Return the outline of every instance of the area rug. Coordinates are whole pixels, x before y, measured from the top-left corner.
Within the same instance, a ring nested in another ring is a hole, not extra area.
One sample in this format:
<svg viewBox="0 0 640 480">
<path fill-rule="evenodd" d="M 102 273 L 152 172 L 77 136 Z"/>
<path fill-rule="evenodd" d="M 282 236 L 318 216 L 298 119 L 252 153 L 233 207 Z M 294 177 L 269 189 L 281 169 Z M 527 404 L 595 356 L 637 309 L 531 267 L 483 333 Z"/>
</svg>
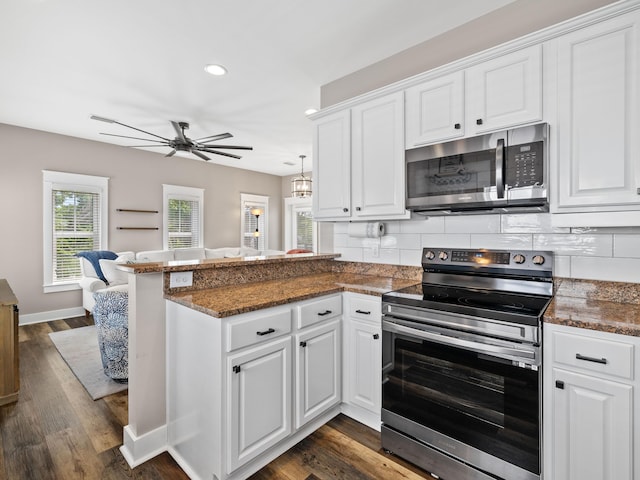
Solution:
<svg viewBox="0 0 640 480">
<path fill-rule="evenodd" d="M 83 386 L 94 400 L 128 389 L 127 383 L 120 383 L 116 382 L 104 374 L 98 343 L 95 324 L 88 326 L 49 333 L 50 338 L 62 357 Z"/>
</svg>

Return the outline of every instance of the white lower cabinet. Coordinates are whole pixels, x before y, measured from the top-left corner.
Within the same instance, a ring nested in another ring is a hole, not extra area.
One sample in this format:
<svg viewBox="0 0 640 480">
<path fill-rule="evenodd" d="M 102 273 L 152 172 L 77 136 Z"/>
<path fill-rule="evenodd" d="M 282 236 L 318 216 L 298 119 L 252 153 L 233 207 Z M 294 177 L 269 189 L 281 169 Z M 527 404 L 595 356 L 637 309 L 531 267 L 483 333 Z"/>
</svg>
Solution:
<svg viewBox="0 0 640 480">
<path fill-rule="evenodd" d="M 377 297 L 351 293 L 345 293 L 345 306 L 344 329 L 345 333 L 344 352 L 344 385 L 345 395 L 343 409 L 344 413 L 376 430 L 380 430 L 381 401 L 382 357 L 381 337 L 382 333 L 381 320 L 381 300 Z"/>
<path fill-rule="evenodd" d="M 544 480 L 632 480 L 638 478 L 638 468 L 640 432 L 635 418 L 639 411 L 637 390 L 640 383 L 634 377 L 634 371 L 639 367 L 635 352 L 640 344 L 637 338 L 588 330 L 545 324 L 544 341 L 545 356 L 544 387 Z"/>
<path fill-rule="evenodd" d="M 228 376 L 227 388 L 229 415 L 228 442 L 229 470 L 232 471 L 287 437 L 291 432 L 291 341 L 289 336 L 229 357 L 227 358 L 227 370 L 233 372 Z"/>
<path fill-rule="evenodd" d="M 295 336 L 296 354 L 296 372 L 295 377 L 296 383 L 295 406 L 295 427 L 299 428 L 318 415 L 341 402 L 341 349 L 340 318 L 316 327 L 307 328 Z"/>
</svg>

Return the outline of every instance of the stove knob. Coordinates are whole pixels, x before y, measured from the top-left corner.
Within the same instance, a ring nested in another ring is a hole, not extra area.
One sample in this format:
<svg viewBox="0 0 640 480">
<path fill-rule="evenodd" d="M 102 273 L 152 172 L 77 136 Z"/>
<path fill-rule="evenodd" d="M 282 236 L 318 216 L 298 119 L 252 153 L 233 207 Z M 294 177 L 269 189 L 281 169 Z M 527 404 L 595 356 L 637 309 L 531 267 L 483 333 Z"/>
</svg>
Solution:
<svg viewBox="0 0 640 480">
<path fill-rule="evenodd" d="M 433 260 L 435 258 L 435 254 L 434 252 L 429 250 L 429 251 L 426 252 L 424 256 L 426 260 Z"/>
<path fill-rule="evenodd" d="M 525 256 L 521 254 L 516 254 L 513 258 L 514 262 L 517 264 L 523 264 L 525 261 Z"/>
<path fill-rule="evenodd" d="M 443 261 L 446 261 L 448 258 L 448 253 L 444 251 L 440 251 L 439 254 L 439 259 Z"/>
<path fill-rule="evenodd" d="M 545 261 L 545 260 L 544 256 L 539 255 L 535 255 L 532 260 L 535 265 L 543 265 Z"/>
</svg>

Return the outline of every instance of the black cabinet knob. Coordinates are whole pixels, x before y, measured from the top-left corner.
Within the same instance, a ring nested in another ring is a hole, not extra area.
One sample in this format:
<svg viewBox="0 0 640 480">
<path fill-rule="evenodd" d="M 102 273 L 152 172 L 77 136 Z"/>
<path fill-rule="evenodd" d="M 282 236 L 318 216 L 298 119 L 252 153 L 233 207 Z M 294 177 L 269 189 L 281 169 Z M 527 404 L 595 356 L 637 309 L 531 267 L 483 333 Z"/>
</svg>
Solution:
<svg viewBox="0 0 640 480">
<path fill-rule="evenodd" d="M 361 207 L 356 207 L 356 211 L 361 211 Z"/>
<path fill-rule="evenodd" d="M 299 345 L 301 346 L 299 347 L 303 347 L 303 348 L 307 346 L 307 342 L 305 341 L 301 341 Z"/>
<path fill-rule="evenodd" d="M 564 389 L 564 382 L 559 380 L 558 379 L 555 383 L 556 388 L 560 389 Z"/>
<path fill-rule="evenodd" d="M 349 211 L 349 209 L 345 207 L 344 209 L 343 207 L 343 212 L 345 212 L 345 213 Z"/>
<path fill-rule="evenodd" d="M 477 119 L 476 122 L 477 125 L 481 125 L 483 124 L 483 120 L 481 119 Z"/>
<path fill-rule="evenodd" d="M 461 125 L 460 123 L 456 123 L 454 126 L 455 129 L 461 129 Z"/>
<path fill-rule="evenodd" d="M 379 340 L 379 334 L 374 334 L 373 337 L 373 339 L 377 340 L 378 338 Z"/>
</svg>

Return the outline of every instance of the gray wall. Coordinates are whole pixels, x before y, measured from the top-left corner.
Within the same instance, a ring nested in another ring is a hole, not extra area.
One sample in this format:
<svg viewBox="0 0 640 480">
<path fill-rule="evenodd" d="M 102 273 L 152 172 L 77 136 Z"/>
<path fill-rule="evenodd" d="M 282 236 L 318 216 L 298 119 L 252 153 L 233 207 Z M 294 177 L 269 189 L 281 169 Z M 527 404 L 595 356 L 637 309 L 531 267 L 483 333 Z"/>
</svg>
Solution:
<svg viewBox="0 0 640 480">
<path fill-rule="evenodd" d="M 204 243 L 206 247 L 238 246 L 240 242 L 240 193 L 247 193 L 270 196 L 269 249 L 282 249 L 282 182 L 281 177 L 213 164 L 177 156 L 166 158 L 161 154 L 0 124 L 0 204 L 3 228 L 0 237 L 0 278 L 6 278 L 19 299 L 21 314 L 38 313 L 81 306 L 81 292 L 77 291 L 43 294 L 42 170 L 49 170 L 109 177 L 109 249 L 116 251 L 131 250 L 135 251 L 162 249 L 162 231 L 117 231 L 118 226 L 162 226 L 162 184 L 204 188 Z M 158 210 L 158 214 L 117 213 L 115 208 L 125 208 Z"/>
<path fill-rule="evenodd" d="M 613 0 L 518 0 L 514 2 L 443 34 L 426 41 L 386 59 L 327 84 L 321 87 L 321 104 L 323 108 L 395 82 L 413 76 L 498 45 L 614 2 Z"/>
</svg>

